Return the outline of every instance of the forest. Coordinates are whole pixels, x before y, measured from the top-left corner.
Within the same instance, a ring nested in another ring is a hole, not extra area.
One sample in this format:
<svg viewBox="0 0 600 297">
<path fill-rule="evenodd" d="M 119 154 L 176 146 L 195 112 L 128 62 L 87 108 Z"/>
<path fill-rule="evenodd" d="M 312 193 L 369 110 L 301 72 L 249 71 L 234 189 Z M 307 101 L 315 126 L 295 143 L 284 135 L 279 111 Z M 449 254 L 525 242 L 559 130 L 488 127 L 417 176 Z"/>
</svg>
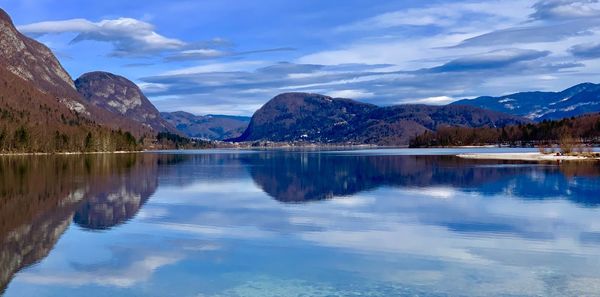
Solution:
<svg viewBox="0 0 600 297">
<path fill-rule="evenodd" d="M 0 153 L 25 153 L 82 152 L 117 151 L 132 151 L 141 149 L 139 141 L 131 133 L 102 127 L 88 118 L 70 110 L 54 96 L 31 87 L 29 83 L 2 69 L 0 73 Z"/>
<path fill-rule="evenodd" d="M 475 128 L 444 126 L 440 127 L 434 132 L 428 131 L 411 139 L 410 144 L 411 148 L 486 145 L 527 146 L 548 146 L 556 144 L 580 144 L 595 145 L 600 144 L 600 114 L 590 114 L 584 116 L 568 118 L 552 121 L 546 120 L 542 122 L 526 124 L 505 126 L 501 128 L 493 127 Z"/>
<path fill-rule="evenodd" d="M 201 149 L 214 148 L 215 144 L 209 141 L 202 140 L 196 139 L 192 139 L 168 132 L 159 132 L 156 137 L 156 143 L 152 145 L 154 149 Z"/>
</svg>

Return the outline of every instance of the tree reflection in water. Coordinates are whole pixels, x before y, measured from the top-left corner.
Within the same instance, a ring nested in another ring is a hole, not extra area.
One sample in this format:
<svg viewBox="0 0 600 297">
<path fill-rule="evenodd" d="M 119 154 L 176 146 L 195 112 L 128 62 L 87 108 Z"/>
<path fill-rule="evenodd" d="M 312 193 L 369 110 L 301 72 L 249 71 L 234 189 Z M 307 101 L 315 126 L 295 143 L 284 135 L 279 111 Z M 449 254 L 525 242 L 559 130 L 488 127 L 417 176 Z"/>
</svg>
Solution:
<svg viewBox="0 0 600 297">
<path fill-rule="evenodd" d="M 87 229 L 108 229 L 131 219 L 154 192 L 158 185 L 158 164 L 168 164 L 182 160 L 168 155 L 142 154 L 99 154 L 95 155 L 52 156 L 13 156 L 0 158 L 0 292 L 3 292 L 10 280 L 16 272 L 39 261 L 47 255 L 67 228 L 72 220 L 80 226 Z"/>
<path fill-rule="evenodd" d="M 600 174 L 600 165 L 591 162 L 552 164 L 544 164 L 473 160 L 466 160 L 450 156 L 368 155 L 327 152 L 294 152 L 269 151 L 186 154 L 116 154 L 53 156 L 17 156 L 0 158 L 0 293 L 4 290 L 16 272 L 41 260 L 48 254 L 72 221 L 85 230 L 106 231 L 132 219 L 155 192 L 159 185 L 174 185 L 178 187 L 202 180 L 220 180 L 230 178 L 247 178 L 249 174 L 256 185 L 272 198 L 285 203 L 299 203 L 349 196 L 383 187 L 412 188 L 450 187 L 456 190 L 490 196 L 501 194 L 520 199 L 538 200 L 543 199 L 567 199 L 584 207 L 597 207 L 600 203 L 600 185 L 597 181 Z"/>
<path fill-rule="evenodd" d="M 584 205 L 595 206 L 600 205 L 600 186 L 595 178 L 600 177 L 600 166 L 594 162 L 565 162 L 560 165 L 461 159 L 453 156 L 353 156 L 310 153 L 271 153 L 244 155 L 240 158 L 246 165 L 256 184 L 270 196 L 282 202 L 302 202 L 354 195 L 359 192 L 371 190 L 382 186 L 401 187 L 430 187 L 445 186 L 468 192 L 472 191 L 485 195 L 494 195 L 506 192 L 508 188 L 514 197 L 524 199 L 543 199 L 563 197 Z"/>
</svg>

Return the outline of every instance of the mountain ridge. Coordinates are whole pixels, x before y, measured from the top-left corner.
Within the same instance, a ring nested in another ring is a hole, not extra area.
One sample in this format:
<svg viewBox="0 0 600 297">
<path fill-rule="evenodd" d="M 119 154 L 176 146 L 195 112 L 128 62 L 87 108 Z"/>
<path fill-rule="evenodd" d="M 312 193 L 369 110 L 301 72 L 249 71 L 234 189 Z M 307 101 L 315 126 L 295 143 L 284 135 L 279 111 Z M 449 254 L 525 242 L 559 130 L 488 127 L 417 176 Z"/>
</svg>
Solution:
<svg viewBox="0 0 600 297">
<path fill-rule="evenodd" d="M 11 144 L 2 150 L 15 149 L 15 142 L 25 130 L 42 136 L 49 126 L 58 133 L 51 145 L 35 144 L 37 150 L 53 148 L 60 150 L 80 148 L 85 144 L 82 134 L 94 132 L 103 137 L 117 131 L 125 131 L 140 139 L 158 132 L 165 132 L 203 139 L 245 141 L 267 140 L 276 141 L 396 145 L 407 144 L 411 137 L 446 126 L 473 127 L 494 127 L 528 122 L 524 117 L 537 121 L 575 116 L 600 110 L 600 84 L 583 83 L 559 92 L 522 92 L 497 97 L 485 96 L 457 101 L 445 106 L 434 106 L 410 104 L 382 107 L 345 98 L 336 98 L 310 93 L 284 93 L 276 96 L 257 110 L 251 118 L 220 115 L 199 116 L 184 112 L 159 112 L 137 86 L 127 78 L 106 72 L 98 71 L 87 73 L 74 81 L 48 47 L 20 33 L 6 12 L 0 8 L 0 64 L 2 79 L 0 114 L 5 120 L 0 136 L 7 132 L 12 137 Z M 18 149 L 26 149 L 22 141 Z"/>
<path fill-rule="evenodd" d="M 225 115 L 214 115 L 210 114 L 206 115 L 197 115 L 183 111 L 176 111 L 174 112 L 161 112 L 160 115 L 177 129 L 189 137 L 214 140 L 221 140 L 238 137 L 243 133 L 251 119 L 250 117 Z"/>
<path fill-rule="evenodd" d="M 600 112 L 600 84 L 587 82 L 579 84 L 558 92 L 544 92 L 540 91 L 520 92 L 497 97 L 489 96 L 482 96 L 471 99 L 463 99 L 452 103 L 449 105 L 469 105 L 524 117 L 528 118 L 535 121 L 552 120 L 582 115 L 587 113 Z"/>
<path fill-rule="evenodd" d="M 505 114 L 486 110 L 471 106 L 457 106 L 401 105 L 382 107 L 345 98 L 334 98 L 318 94 L 306 93 L 284 93 L 275 97 L 265 104 L 254 114 L 248 127 L 241 136 L 231 140 L 236 142 L 251 141 L 300 142 L 392 145 L 406 145 L 412 137 L 445 125 L 457 125 L 479 127 L 525 123 L 529 120 Z"/>
</svg>

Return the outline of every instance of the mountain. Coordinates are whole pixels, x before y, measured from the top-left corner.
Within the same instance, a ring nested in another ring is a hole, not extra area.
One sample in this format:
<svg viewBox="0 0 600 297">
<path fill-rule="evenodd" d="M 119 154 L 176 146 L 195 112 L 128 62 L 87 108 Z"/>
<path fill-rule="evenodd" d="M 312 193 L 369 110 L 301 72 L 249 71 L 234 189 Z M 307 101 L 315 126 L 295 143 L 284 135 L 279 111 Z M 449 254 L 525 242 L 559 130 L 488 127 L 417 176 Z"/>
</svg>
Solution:
<svg viewBox="0 0 600 297">
<path fill-rule="evenodd" d="M 161 117 L 159 112 L 155 107 L 142 92 L 137 85 L 124 77 L 110 73 L 97 71 L 83 74 L 73 83 L 80 95 L 90 104 L 106 111 L 122 116 L 140 123 L 156 132 L 167 132 L 178 133 L 174 126 L 166 121 Z"/>
<path fill-rule="evenodd" d="M 71 78 L 58 61 L 49 48 L 42 44 L 21 34 L 15 27 L 10 17 L 4 10 L 0 9 L 0 63 L 3 68 L 22 79 L 35 85 L 44 93 L 51 93 L 63 100 L 78 108 L 80 111 L 85 113 L 84 107 L 77 105 L 78 96 Z"/>
<path fill-rule="evenodd" d="M 514 116 L 470 106 L 457 106 L 397 105 L 398 106 L 380 107 L 347 99 L 330 97 L 316 94 L 298 93 L 286 93 L 277 96 L 268 102 L 254 114 L 247 129 L 236 141 L 251 141 L 264 140 L 281 142 L 286 141 L 303 141 L 308 142 L 395 145 L 406 145 L 412 137 L 428 131 L 436 130 L 439 126 L 492 127 L 528 122 L 527 120 Z"/>
<path fill-rule="evenodd" d="M 523 92 L 497 97 L 484 96 L 473 99 L 465 99 L 454 102 L 452 105 L 469 105 L 511 114 L 528 118 L 537 121 L 550 120 L 582 115 L 587 113 L 600 112 L 600 84 L 587 83 L 583 83 L 559 92 Z"/>
<path fill-rule="evenodd" d="M 398 106 L 381 107 L 357 117 L 348 125 L 344 126 L 345 130 L 337 130 L 335 135 L 340 136 L 347 134 L 345 140 L 355 143 L 367 143 L 388 145 L 401 144 L 407 144 L 416 135 L 428 131 L 434 131 L 443 126 L 476 127 L 500 127 L 512 124 L 523 123 L 527 121 L 518 117 L 470 106 L 439 106 L 417 105 L 396 105 Z"/>
<path fill-rule="evenodd" d="M 18 32 L 8 14 L 0 8 L 0 67 L 8 74 L 1 76 L 5 82 L 10 81 L 17 84 L 16 88 L 23 88 L 22 92 L 28 92 L 34 106 L 19 106 L 19 101 L 15 96 L 21 96 L 21 94 L 11 94 L 10 86 L 5 84 L 0 90 L 0 94 L 12 95 L 12 100 L 17 101 L 15 108 L 37 113 L 30 109 L 36 109 L 36 103 L 41 100 L 43 104 L 55 105 L 45 101 L 57 101 L 72 111 L 76 116 L 93 124 L 100 124 L 111 129 L 128 131 L 137 136 L 151 133 L 151 130 L 125 117 L 117 115 L 91 105 L 78 94 L 72 79 L 48 47 Z M 60 107 L 58 112 L 62 112 Z"/>
<path fill-rule="evenodd" d="M 201 116 L 181 111 L 177 111 L 175 112 L 162 112 L 160 115 L 167 121 L 174 126 L 180 131 L 189 137 L 214 140 L 220 140 L 238 137 L 244 132 L 250 121 L 250 117 L 221 115 L 209 115 Z"/>
<path fill-rule="evenodd" d="M 276 141 L 297 141 L 304 140 L 308 141 L 329 142 L 335 141 L 337 139 L 330 139 L 329 134 L 335 128 L 340 129 L 355 117 L 378 108 L 374 105 L 367 104 L 347 99 L 337 99 L 317 94 L 295 93 L 286 93 L 276 96 L 254 113 L 247 129 L 237 140 L 242 141 L 267 140 Z"/>
<path fill-rule="evenodd" d="M 136 138 L 144 135 L 153 134 L 152 130 L 123 116 L 114 114 L 90 104 L 79 95 L 71 78 L 51 51 L 44 45 L 23 35 L 16 29 L 9 16 L 0 8 L 0 152 L 38 152 L 130 150 L 139 149 Z"/>
</svg>

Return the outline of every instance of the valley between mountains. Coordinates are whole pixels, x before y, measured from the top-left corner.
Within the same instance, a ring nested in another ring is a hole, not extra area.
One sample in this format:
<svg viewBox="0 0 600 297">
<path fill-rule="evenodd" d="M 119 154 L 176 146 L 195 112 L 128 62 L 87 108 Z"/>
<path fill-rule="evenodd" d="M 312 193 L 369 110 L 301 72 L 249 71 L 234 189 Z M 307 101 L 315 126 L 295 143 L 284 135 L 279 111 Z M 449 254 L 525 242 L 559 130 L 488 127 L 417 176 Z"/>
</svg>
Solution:
<svg viewBox="0 0 600 297">
<path fill-rule="evenodd" d="M 135 83 L 125 77 L 102 71 L 86 73 L 74 81 L 49 48 L 19 32 L 6 12 L 0 9 L 0 153 L 98 152 L 175 148 L 198 148 L 267 142 L 301 144 L 355 145 L 362 144 L 393 146 L 406 146 L 417 137 L 446 128 L 500 129 L 504 127 L 533 127 L 538 122 L 588 115 L 600 112 L 600 85 L 589 83 L 581 84 L 560 92 L 528 92 L 496 97 L 483 97 L 461 100 L 445 106 L 411 105 L 378 106 L 354 100 L 309 93 L 286 93 L 275 96 L 250 117 L 222 115 L 197 115 L 182 111 L 160 112 Z M 440 143 L 429 138 L 425 143 Z"/>
</svg>

